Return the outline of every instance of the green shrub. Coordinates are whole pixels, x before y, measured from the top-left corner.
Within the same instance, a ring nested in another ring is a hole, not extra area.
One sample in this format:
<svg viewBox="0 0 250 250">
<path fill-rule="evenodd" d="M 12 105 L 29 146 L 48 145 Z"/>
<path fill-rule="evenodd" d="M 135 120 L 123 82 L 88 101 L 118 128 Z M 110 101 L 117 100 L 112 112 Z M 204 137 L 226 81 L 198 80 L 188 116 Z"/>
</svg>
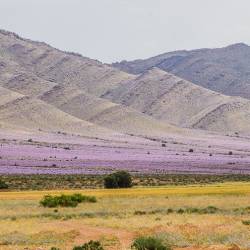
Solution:
<svg viewBox="0 0 250 250">
<path fill-rule="evenodd" d="M 104 249 L 99 241 L 92 241 L 92 240 L 88 242 L 81 246 L 76 246 L 72 249 L 75 250 L 104 250 Z"/>
<path fill-rule="evenodd" d="M 188 213 L 198 213 L 201 211 L 197 208 L 187 208 L 185 212 Z"/>
<path fill-rule="evenodd" d="M 0 189 L 7 189 L 8 187 L 8 186 L 4 181 L 0 180 Z"/>
<path fill-rule="evenodd" d="M 220 210 L 216 207 L 212 206 L 208 206 L 208 207 L 201 210 L 201 213 L 208 214 L 213 214 L 219 211 Z"/>
<path fill-rule="evenodd" d="M 243 220 L 242 223 L 244 225 L 250 225 L 250 220 Z"/>
<path fill-rule="evenodd" d="M 177 210 L 178 215 L 179 214 L 183 214 L 185 211 L 185 210 L 181 208 Z"/>
<path fill-rule="evenodd" d="M 136 239 L 135 239 L 132 245 L 132 249 L 139 250 L 170 250 L 171 248 L 170 246 L 166 246 L 161 239 L 154 237 L 140 237 Z"/>
<path fill-rule="evenodd" d="M 146 213 L 146 211 L 144 211 L 136 210 L 134 213 L 134 215 L 145 215 Z"/>
<path fill-rule="evenodd" d="M 71 195 L 66 195 L 54 196 L 48 195 L 44 196 L 40 203 L 42 206 L 52 208 L 60 206 L 63 207 L 76 207 L 79 203 L 86 202 L 90 202 L 92 203 L 97 202 L 96 197 L 92 196 L 86 196 L 79 194 L 75 194 Z"/>
<path fill-rule="evenodd" d="M 104 178 L 104 184 L 105 188 L 127 188 L 132 187 L 132 178 L 130 174 L 128 172 L 124 171 L 120 171 L 113 173 L 109 175 Z"/>
<path fill-rule="evenodd" d="M 49 250 L 60 250 L 60 248 L 55 247 L 51 247 L 51 249 Z"/>
<path fill-rule="evenodd" d="M 169 208 L 168 210 L 167 208 L 167 213 L 173 213 L 175 211 L 173 209 Z"/>
<path fill-rule="evenodd" d="M 109 175 L 104 178 L 104 184 L 105 188 L 119 188 L 116 177 L 112 174 L 113 175 Z"/>
</svg>

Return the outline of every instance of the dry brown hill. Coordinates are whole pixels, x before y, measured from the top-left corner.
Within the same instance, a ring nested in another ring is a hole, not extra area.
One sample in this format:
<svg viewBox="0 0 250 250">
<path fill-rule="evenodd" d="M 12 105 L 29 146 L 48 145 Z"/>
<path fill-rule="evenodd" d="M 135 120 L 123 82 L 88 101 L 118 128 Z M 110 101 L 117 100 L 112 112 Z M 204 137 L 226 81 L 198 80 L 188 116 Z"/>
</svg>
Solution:
<svg viewBox="0 0 250 250">
<path fill-rule="evenodd" d="M 159 69 L 154 68 L 147 71 L 133 80 L 126 84 L 120 84 L 120 86 L 109 92 L 104 97 L 113 101 L 131 107 L 141 112 L 149 115 L 159 120 L 172 123 L 172 124 L 184 127 L 204 129 L 218 131 L 225 133 L 229 131 L 242 132 L 246 133 L 250 131 L 250 101 L 243 98 L 226 96 L 201 87 Z"/>
<path fill-rule="evenodd" d="M 2 64 L 0 78 L 0 86 L 31 97 L 40 99 L 54 107 L 75 117 L 84 121 L 88 121 L 115 131 L 124 133 L 151 136 L 155 135 L 159 136 L 171 132 L 181 131 L 180 130 L 165 123 L 162 123 L 150 117 L 132 109 L 121 105 L 115 104 L 107 100 L 95 97 L 115 87 L 120 83 L 124 81 L 135 77 L 104 65 L 102 63 L 70 53 L 63 52 L 53 48 L 45 44 L 23 39 L 12 33 L 8 32 L 0 32 L 0 45 L 2 52 L 0 56 Z M 90 94 L 94 92 L 96 96 Z"/>
</svg>

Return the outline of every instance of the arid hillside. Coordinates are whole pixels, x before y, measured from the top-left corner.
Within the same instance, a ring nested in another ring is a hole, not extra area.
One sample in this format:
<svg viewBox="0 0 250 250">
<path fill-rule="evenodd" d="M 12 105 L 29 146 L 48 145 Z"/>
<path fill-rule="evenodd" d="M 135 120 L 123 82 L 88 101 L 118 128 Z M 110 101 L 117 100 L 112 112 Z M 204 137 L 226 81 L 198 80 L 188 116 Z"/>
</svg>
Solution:
<svg viewBox="0 0 250 250">
<path fill-rule="evenodd" d="M 203 87 L 228 95 L 239 96 L 250 99 L 250 47 L 242 43 L 234 44 L 223 48 L 209 49 L 202 49 L 190 51 L 178 51 L 167 53 L 144 60 L 137 60 L 129 62 L 125 61 L 118 63 L 114 63 L 112 66 L 129 73 L 140 74 L 153 67 L 157 67 Z"/>
<path fill-rule="evenodd" d="M 72 124 L 84 122 L 112 132 L 148 137 L 166 137 L 170 134 L 190 134 L 185 128 L 209 130 L 219 132 L 223 134 L 236 133 L 248 134 L 250 130 L 250 105 L 248 100 L 243 98 L 226 96 L 196 85 L 157 68 L 150 68 L 139 75 L 129 74 L 99 62 L 74 53 L 65 52 L 61 51 L 41 42 L 36 42 L 22 38 L 13 33 L 1 30 L 0 35 L 0 84 L 4 99 L 15 100 L 2 106 L 1 123 L 8 124 L 38 130 L 55 131 L 58 123 L 63 130 L 74 133 L 79 130 L 72 125 L 66 126 L 72 118 Z M 170 58 L 177 53 L 179 57 L 186 55 L 186 51 L 169 53 Z M 13 115 L 17 109 L 21 117 Z M 156 62 L 160 59 L 157 57 L 152 61 Z M 166 59 L 166 54 L 159 57 Z M 197 134 L 194 130 L 192 133 Z"/>
<path fill-rule="evenodd" d="M 246 133 L 250 132 L 250 100 L 238 97 L 226 96 L 199 86 L 168 73 L 157 68 L 153 68 L 140 75 L 135 79 L 125 84 L 120 84 L 120 86 L 107 93 L 104 97 L 109 99 L 114 102 L 117 102 L 135 109 L 143 113 L 151 116 L 158 120 L 167 122 L 177 126 L 210 130 L 226 133 L 230 131 Z"/>
<path fill-rule="evenodd" d="M 5 124 L 5 127 L 10 127 L 27 131 L 43 131 L 57 133 L 64 131 L 64 132 L 78 134 L 84 136 L 105 138 L 112 137 L 116 134 L 110 130 L 96 125 L 87 121 L 72 116 L 41 100 L 27 96 L 8 90 L 4 88 L 0 87 L 0 120 L 2 124 Z"/>
<path fill-rule="evenodd" d="M 119 83 L 135 78 L 135 76 L 119 71 L 94 60 L 89 59 L 73 53 L 68 53 L 57 50 L 44 43 L 36 42 L 21 38 L 15 34 L 8 32 L 0 31 L 0 49 L 2 53 L 0 55 L 1 66 L 0 71 L 0 85 L 5 88 L 28 97 L 30 105 L 34 106 L 36 102 L 46 104 L 48 112 L 52 108 L 54 109 L 52 113 L 59 110 L 61 114 L 68 114 L 67 119 L 71 117 L 77 120 L 88 121 L 118 132 L 148 136 L 162 136 L 171 132 L 180 131 L 180 129 L 158 121 L 146 115 L 140 113 L 130 108 L 110 102 L 104 99 L 98 98 L 98 96 L 110 90 Z M 54 127 L 49 124 L 50 120 L 46 120 L 47 127 Z M 26 128 L 26 124 L 20 122 L 16 123 Z M 9 105 L 5 110 L 6 115 L 8 112 Z M 39 128 L 43 129 L 42 123 Z M 21 105 L 20 101 L 17 105 Z M 30 112 L 30 116 L 34 113 Z M 69 126 L 66 130 L 70 130 Z M 29 105 L 26 102 L 25 106 Z M 56 114 L 53 119 L 56 119 Z M 63 122 L 58 123 L 63 125 Z"/>
</svg>

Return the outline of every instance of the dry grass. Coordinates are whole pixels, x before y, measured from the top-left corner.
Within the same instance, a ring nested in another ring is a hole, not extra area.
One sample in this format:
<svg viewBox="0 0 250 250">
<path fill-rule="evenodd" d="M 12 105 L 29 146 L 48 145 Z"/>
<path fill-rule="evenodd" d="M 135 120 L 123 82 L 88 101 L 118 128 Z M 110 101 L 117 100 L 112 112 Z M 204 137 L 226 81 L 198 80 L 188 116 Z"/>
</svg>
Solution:
<svg viewBox="0 0 250 250">
<path fill-rule="evenodd" d="M 216 185 L 177 187 L 151 188 L 139 188 L 124 190 L 80 190 L 83 194 L 94 195 L 98 198 L 98 203 L 88 204 L 81 204 L 75 208 L 60 208 L 57 210 L 39 207 L 39 200 L 44 194 L 53 193 L 61 193 L 61 191 L 5 192 L 0 193 L 0 223 L 1 227 L 0 238 L 0 249 L 23 249 L 28 246 L 32 249 L 39 247 L 49 250 L 51 246 L 57 246 L 63 249 L 71 249 L 73 245 L 79 244 L 91 239 L 99 239 L 109 249 L 128 249 L 134 237 L 143 234 L 157 234 L 169 241 L 177 247 L 204 246 L 228 246 L 234 243 L 244 248 L 250 248 L 250 228 L 241 221 L 250 219 L 250 212 L 235 211 L 236 208 L 247 208 L 250 204 L 250 183 L 226 183 Z M 177 212 L 171 213 L 166 212 L 169 207 L 176 211 L 180 208 L 184 209 L 189 207 L 202 209 L 208 206 L 213 206 L 219 208 L 218 212 L 211 214 L 188 213 L 178 214 Z M 72 191 L 63 191 L 63 193 L 72 193 Z M 135 214 L 137 210 L 143 212 Z"/>
</svg>

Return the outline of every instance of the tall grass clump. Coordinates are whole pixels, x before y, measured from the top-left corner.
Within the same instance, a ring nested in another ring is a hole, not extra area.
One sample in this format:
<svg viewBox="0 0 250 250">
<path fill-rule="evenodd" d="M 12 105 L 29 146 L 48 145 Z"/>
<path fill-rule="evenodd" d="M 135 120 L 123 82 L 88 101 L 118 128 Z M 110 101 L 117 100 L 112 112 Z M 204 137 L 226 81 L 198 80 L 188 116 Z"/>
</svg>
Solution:
<svg viewBox="0 0 250 250">
<path fill-rule="evenodd" d="M 97 201 L 96 197 L 92 196 L 87 196 L 80 194 L 76 194 L 78 193 L 71 195 L 66 195 L 54 196 L 48 195 L 44 196 L 40 203 L 43 207 L 47 207 L 52 208 L 60 206 L 63 207 L 76 207 L 79 203 L 88 202 L 92 203 L 97 202 Z"/>
</svg>

